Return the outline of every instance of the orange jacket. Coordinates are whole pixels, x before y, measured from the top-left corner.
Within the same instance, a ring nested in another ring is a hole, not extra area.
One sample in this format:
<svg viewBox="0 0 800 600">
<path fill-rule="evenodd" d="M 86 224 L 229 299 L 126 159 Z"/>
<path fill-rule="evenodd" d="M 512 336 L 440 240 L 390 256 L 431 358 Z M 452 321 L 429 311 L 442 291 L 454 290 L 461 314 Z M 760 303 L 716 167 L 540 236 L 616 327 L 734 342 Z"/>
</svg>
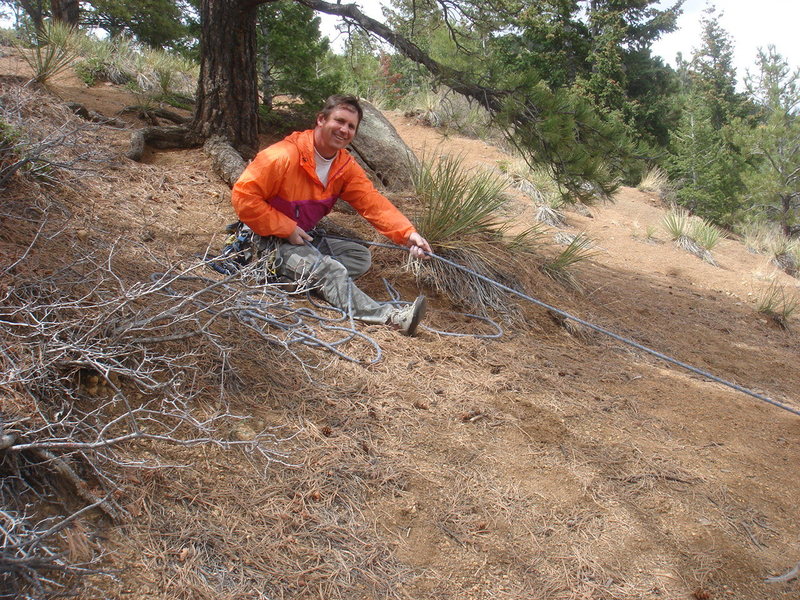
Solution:
<svg viewBox="0 0 800 600">
<path fill-rule="evenodd" d="M 256 233 L 263 236 L 271 235 L 286 238 L 299 226 L 306 231 L 313 229 L 321 218 L 329 213 L 337 200 L 341 198 L 350 204 L 380 232 L 396 243 L 403 245 L 415 230 L 410 222 L 390 201 L 377 191 L 362 169 L 347 151 L 340 150 L 330 168 L 327 187 L 323 187 L 315 171 L 313 136 L 313 129 L 294 133 L 258 153 L 239 178 L 232 190 L 232 203 L 239 218 Z"/>
</svg>

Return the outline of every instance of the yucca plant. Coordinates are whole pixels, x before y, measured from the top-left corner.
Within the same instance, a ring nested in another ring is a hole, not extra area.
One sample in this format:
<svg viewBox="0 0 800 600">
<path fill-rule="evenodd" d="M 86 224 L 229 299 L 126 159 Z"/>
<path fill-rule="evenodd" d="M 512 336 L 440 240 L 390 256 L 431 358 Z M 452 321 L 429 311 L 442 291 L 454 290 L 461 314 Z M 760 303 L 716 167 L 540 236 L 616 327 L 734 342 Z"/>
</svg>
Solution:
<svg viewBox="0 0 800 600">
<path fill-rule="evenodd" d="M 672 240 L 680 248 L 698 257 L 712 265 L 717 266 L 709 249 L 717 243 L 722 232 L 709 223 L 692 217 L 687 210 L 680 207 L 674 207 L 663 216 L 662 224 Z"/>
<path fill-rule="evenodd" d="M 424 157 L 413 171 L 413 183 L 416 194 L 423 206 L 422 212 L 416 220 L 417 229 L 431 244 L 441 247 L 453 247 L 470 235 L 492 232 L 503 223 L 497 213 L 506 201 L 504 191 L 508 184 L 506 179 L 488 171 L 469 171 L 463 167 L 463 157 L 447 155 L 436 161 Z"/>
<path fill-rule="evenodd" d="M 666 213 L 662 219 L 662 224 L 669 235 L 671 240 L 677 242 L 682 238 L 688 237 L 690 226 L 690 215 L 685 209 L 678 207 L 674 207 Z"/>
<path fill-rule="evenodd" d="M 554 202 L 552 203 L 538 205 L 536 211 L 536 220 L 541 223 L 557 228 L 566 226 L 566 218 L 563 212 L 559 209 L 563 206 L 563 202 Z"/>
<path fill-rule="evenodd" d="M 594 244 L 593 240 L 584 233 L 572 237 L 567 246 L 560 254 L 553 259 L 543 264 L 541 268 L 544 273 L 556 280 L 580 288 L 574 276 L 570 271 L 571 267 L 596 255 L 598 251 L 593 248 Z"/>
<path fill-rule="evenodd" d="M 517 233 L 510 234 L 509 236 L 504 238 L 505 242 L 509 249 L 515 250 L 518 249 L 528 252 L 532 251 L 538 242 L 546 233 L 541 224 L 537 223 Z M 503 227 L 499 230 L 501 234 L 506 232 L 507 228 Z"/>
<path fill-rule="evenodd" d="M 652 244 L 658 243 L 658 240 L 656 236 L 656 227 L 650 223 L 645 229 L 645 241 Z"/>
<path fill-rule="evenodd" d="M 798 268 L 800 265 L 800 244 L 796 241 L 780 233 L 774 236 L 769 242 L 767 250 L 771 257 L 771 262 L 788 274 L 794 277 L 798 275 Z"/>
<path fill-rule="evenodd" d="M 705 219 L 695 218 L 691 221 L 690 232 L 690 237 L 701 247 L 710 252 L 725 235 L 723 231 Z"/>
<path fill-rule="evenodd" d="M 44 84 L 71 66 L 80 54 L 80 40 L 83 36 L 76 30 L 60 22 L 47 21 L 43 26 L 42 30 L 37 36 L 37 42 L 31 50 L 24 50 L 19 43 L 15 43 L 15 47 L 19 50 L 22 57 L 28 64 L 34 72 L 34 81 Z"/>
<path fill-rule="evenodd" d="M 788 321 L 796 311 L 800 304 L 800 300 L 793 294 L 787 293 L 784 287 L 773 280 L 769 286 L 758 295 L 756 301 L 756 305 L 758 312 L 764 314 L 769 317 L 784 329 L 788 329 Z"/>
</svg>

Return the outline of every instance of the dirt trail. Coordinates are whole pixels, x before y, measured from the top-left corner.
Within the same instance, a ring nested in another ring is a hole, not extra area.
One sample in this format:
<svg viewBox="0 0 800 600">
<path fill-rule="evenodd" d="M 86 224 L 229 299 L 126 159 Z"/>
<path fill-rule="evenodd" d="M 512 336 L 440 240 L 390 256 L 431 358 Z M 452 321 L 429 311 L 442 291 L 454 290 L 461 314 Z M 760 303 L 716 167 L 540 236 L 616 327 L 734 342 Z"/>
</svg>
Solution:
<svg viewBox="0 0 800 600">
<path fill-rule="evenodd" d="M 688 373 L 598 335 L 570 332 L 540 308 L 520 305 L 527 322 L 496 340 L 442 337 L 428 332 L 409 340 L 377 327 L 367 328 L 384 349 L 385 360 L 369 369 L 332 359 L 315 376 L 292 387 L 265 371 L 250 373 L 262 383 L 230 398 L 262 424 L 289 424 L 302 432 L 294 442 L 294 468 L 275 467 L 259 478 L 220 454 L 203 454 L 204 466 L 152 478 L 129 502 L 149 517 L 106 533 L 115 554 L 108 560 L 124 572 L 109 594 L 127 598 L 219 597 L 473 599 L 757 599 L 798 598 L 800 582 L 765 585 L 763 578 L 788 571 L 800 558 L 799 477 L 800 418 Z M 797 324 L 785 332 L 754 310 L 754 296 L 773 279 L 796 291 L 798 283 L 734 240 L 723 240 L 714 252 L 717 268 L 673 247 L 662 233 L 647 241 L 647 226 L 658 227 L 664 208 L 651 196 L 624 187 L 611 203 L 591 207 L 591 217 L 568 212 L 568 232 L 587 231 L 600 252 L 576 271 L 584 293 L 555 284 L 530 267 L 536 297 L 665 353 L 790 404 L 800 407 Z M 86 211 L 75 214 L 98 236 L 125 233 L 148 244 L 185 257 L 220 243 L 223 226 L 233 219 L 226 188 L 212 176 L 209 161 L 199 150 L 154 153 L 148 165 L 119 160 L 117 170 L 94 188 Z M 415 152 L 431 149 L 462 152 L 470 164 L 494 165 L 505 155 L 483 142 L 439 133 L 396 114 L 388 116 Z M 398 257 L 380 249 L 364 288 L 382 298 L 381 276 L 387 276 L 406 293 L 417 288 Z M 65 84 L 55 91 L 108 114 L 114 89 L 88 90 Z M 331 553 L 361 560 L 346 576 L 352 588 L 315 575 Z M 296 572 L 270 570 L 286 556 L 308 552 L 313 541 L 318 555 Z M 251 543 L 245 556 L 235 548 L 257 523 L 271 527 L 260 531 L 263 551 Z M 128 132 L 108 131 L 103 143 L 120 157 L 125 152 Z M 447 321 L 448 301 L 427 289 L 436 322 Z M 189 543 L 204 550 L 193 559 L 178 558 Z M 224 588 L 222 570 L 242 587 Z M 353 217 L 337 213 L 336 219 L 359 229 Z M 517 198 L 524 219 L 533 208 Z"/>
</svg>

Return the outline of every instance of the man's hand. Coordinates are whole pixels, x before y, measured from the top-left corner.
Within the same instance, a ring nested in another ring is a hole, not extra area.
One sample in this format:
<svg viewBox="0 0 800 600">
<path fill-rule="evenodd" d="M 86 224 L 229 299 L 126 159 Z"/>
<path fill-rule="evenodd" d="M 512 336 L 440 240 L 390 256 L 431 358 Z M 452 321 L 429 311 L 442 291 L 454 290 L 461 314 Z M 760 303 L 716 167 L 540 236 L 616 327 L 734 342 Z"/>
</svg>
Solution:
<svg viewBox="0 0 800 600">
<path fill-rule="evenodd" d="M 412 257 L 426 260 L 430 258 L 425 252 L 433 252 L 428 242 L 417 232 L 413 232 L 409 237 L 406 244 L 409 248 L 409 251 Z"/>
<path fill-rule="evenodd" d="M 310 242 L 314 239 L 308 233 L 298 226 L 296 226 L 294 231 L 289 235 L 288 240 L 291 244 L 296 245 L 304 245 L 306 241 Z"/>
</svg>

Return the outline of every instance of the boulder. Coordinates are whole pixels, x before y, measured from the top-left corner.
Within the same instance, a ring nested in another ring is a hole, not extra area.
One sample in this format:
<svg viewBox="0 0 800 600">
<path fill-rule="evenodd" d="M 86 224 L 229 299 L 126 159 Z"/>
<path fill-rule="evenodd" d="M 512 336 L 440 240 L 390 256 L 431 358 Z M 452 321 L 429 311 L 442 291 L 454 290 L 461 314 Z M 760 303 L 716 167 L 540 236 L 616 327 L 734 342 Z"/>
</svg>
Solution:
<svg viewBox="0 0 800 600">
<path fill-rule="evenodd" d="M 411 150 L 400 137 L 394 127 L 374 106 L 363 100 L 361 102 L 364 113 L 357 135 L 351 143 L 350 152 L 377 184 L 388 190 L 394 191 L 409 190 L 412 186 L 412 170 L 418 161 Z"/>
</svg>

